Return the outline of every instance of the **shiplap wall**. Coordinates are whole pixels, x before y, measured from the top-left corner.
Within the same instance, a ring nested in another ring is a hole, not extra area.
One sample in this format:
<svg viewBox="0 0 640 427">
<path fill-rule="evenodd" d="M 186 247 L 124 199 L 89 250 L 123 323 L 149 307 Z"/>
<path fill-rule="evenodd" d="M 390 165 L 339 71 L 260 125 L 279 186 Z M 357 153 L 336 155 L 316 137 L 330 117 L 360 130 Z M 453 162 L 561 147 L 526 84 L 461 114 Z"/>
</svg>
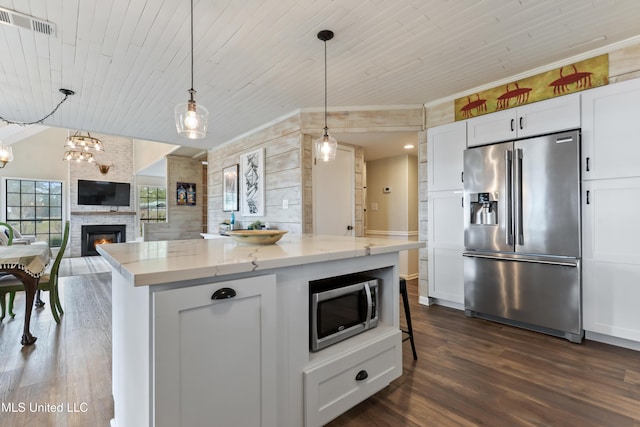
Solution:
<svg viewBox="0 0 640 427">
<path fill-rule="evenodd" d="M 260 148 L 265 148 L 265 194 L 266 204 L 264 217 L 243 217 L 236 212 L 237 227 L 245 227 L 255 220 L 267 222 L 273 227 L 290 231 L 294 234 L 309 233 L 313 232 L 312 177 L 312 134 L 319 135 L 324 125 L 324 113 L 303 111 L 279 122 L 209 151 L 208 158 L 209 207 L 208 214 L 208 232 L 215 232 L 222 221 L 230 218 L 230 213 L 222 211 L 222 169 L 237 163 L 243 153 Z M 404 108 L 389 108 L 335 111 L 329 112 L 328 117 L 332 132 L 369 132 L 422 130 L 424 121 L 423 108 L 413 106 Z M 355 147 L 355 215 L 354 234 L 361 237 L 364 233 L 364 150 L 360 147 Z M 282 209 L 283 199 L 288 200 L 288 209 Z"/>
<path fill-rule="evenodd" d="M 167 223 L 143 223 L 143 240 L 148 241 L 190 239 L 201 238 L 200 233 L 204 231 L 203 226 L 203 209 L 207 209 L 203 205 L 205 199 L 204 195 L 207 189 L 202 186 L 203 166 L 201 161 L 182 156 L 166 155 L 167 179 Z M 191 183 L 195 184 L 196 194 L 196 205 L 177 205 L 177 182 Z"/>
<path fill-rule="evenodd" d="M 609 53 L 609 85 L 640 77 L 640 45 L 636 45 L 614 51 Z M 428 190 L 427 171 L 427 131 L 419 132 L 419 237 L 420 241 L 427 242 L 428 206 L 427 194 Z M 430 128 L 454 122 L 454 101 L 449 101 L 426 108 L 426 127 Z M 428 248 L 420 248 L 419 266 L 419 293 L 421 297 L 428 298 Z"/>
</svg>

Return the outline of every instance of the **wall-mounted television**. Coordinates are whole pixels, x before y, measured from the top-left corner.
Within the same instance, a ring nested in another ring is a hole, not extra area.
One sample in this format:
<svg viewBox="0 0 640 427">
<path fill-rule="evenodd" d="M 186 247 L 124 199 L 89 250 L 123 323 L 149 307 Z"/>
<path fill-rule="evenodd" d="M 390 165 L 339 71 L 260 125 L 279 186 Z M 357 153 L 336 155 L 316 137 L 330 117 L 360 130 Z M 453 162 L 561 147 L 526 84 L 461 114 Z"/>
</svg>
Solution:
<svg viewBox="0 0 640 427">
<path fill-rule="evenodd" d="M 95 205 L 118 206 L 130 206 L 130 183 L 100 181 L 78 180 L 78 205 Z"/>
</svg>

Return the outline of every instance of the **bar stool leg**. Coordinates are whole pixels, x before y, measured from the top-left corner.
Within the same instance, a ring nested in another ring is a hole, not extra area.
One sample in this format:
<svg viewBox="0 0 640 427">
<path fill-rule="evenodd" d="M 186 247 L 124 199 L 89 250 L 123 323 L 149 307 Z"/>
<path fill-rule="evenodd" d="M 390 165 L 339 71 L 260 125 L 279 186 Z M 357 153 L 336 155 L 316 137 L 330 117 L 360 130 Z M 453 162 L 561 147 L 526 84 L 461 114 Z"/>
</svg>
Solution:
<svg viewBox="0 0 640 427">
<path fill-rule="evenodd" d="M 406 285 L 406 281 L 403 277 L 400 280 L 400 292 L 402 296 L 407 326 L 407 331 L 402 331 L 408 334 L 407 338 L 403 339 L 405 342 L 408 338 L 411 344 L 413 355 L 414 360 L 417 360 L 417 354 L 414 341 L 413 332 L 410 313 L 408 294 Z"/>
</svg>

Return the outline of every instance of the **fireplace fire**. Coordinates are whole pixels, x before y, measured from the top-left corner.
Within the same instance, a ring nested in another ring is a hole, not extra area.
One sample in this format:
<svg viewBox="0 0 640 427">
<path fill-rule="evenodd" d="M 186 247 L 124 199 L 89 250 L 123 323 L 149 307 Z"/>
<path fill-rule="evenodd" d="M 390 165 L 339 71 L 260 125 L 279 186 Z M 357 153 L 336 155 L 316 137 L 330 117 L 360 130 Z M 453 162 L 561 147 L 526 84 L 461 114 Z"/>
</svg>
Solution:
<svg viewBox="0 0 640 427">
<path fill-rule="evenodd" d="M 126 225 L 83 225 L 81 229 L 81 256 L 94 256 L 99 255 L 96 249 L 96 245 L 108 243 L 120 243 L 126 241 Z"/>
</svg>

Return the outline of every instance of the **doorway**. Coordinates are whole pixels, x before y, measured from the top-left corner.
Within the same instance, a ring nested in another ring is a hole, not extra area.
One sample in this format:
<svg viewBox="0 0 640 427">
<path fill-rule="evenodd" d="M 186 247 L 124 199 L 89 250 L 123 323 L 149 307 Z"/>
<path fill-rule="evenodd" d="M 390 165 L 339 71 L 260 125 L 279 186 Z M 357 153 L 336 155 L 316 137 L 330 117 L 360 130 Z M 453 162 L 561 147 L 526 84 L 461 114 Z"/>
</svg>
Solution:
<svg viewBox="0 0 640 427">
<path fill-rule="evenodd" d="M 313 214 L 314 234 L 354 236 L 353 225 L 355 221 L 355 196 L 354 169 L 355 155 L 354 148 L 338 144 L 335 160 L 327 162 L 314 159 L 313 174 Z"/>
</svg>

